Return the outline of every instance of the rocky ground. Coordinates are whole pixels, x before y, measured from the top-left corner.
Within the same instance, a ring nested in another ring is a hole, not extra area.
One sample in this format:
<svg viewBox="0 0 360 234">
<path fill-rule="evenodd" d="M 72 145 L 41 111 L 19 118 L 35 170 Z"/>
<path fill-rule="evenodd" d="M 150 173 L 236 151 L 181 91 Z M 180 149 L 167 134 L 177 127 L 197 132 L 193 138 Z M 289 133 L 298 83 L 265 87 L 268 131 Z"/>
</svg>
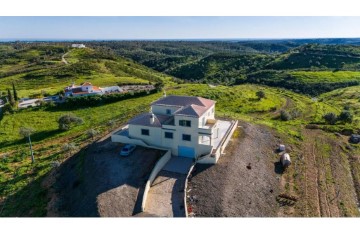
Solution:
<svg viewBox="0 0 360 234">
<path fill-rule="evenodd" d="M 268 129 L 264 127 L 243 122 L 239 122 L 239 127 L 227 148 L 224 155 L 219 159 L 218 164 L 212 166 L 197 164 L 188 185 L 188 209 L 190 215 L 210 217 L 262 217 L 277 216 L 279 207 L 275 197 L 279 194 L 281 171 L 278 164 L 278 156 L 274 151 L 280 140 Z"/>
</svg>

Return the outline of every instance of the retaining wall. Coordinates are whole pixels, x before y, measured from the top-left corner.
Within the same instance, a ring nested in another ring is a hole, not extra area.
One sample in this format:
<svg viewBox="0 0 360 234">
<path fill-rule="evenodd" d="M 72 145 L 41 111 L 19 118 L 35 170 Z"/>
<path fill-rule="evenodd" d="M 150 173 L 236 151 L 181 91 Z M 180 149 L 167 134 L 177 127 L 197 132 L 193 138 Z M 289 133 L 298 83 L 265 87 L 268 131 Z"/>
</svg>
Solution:
<svg viewBox="0 0 360 234">
<path fill-rule="evenodd" d="M 171 158 L 171 152 L 169 149 L 157 162 L 152 171 L 146 183 L 146 184 L 142 200 L 142 204 L 141 208 L 144 213 L 145 210 L 146 202 L 148 194 L 148 193 L 153 182 L 156 179 L 157 175 Z"/>
</svg>

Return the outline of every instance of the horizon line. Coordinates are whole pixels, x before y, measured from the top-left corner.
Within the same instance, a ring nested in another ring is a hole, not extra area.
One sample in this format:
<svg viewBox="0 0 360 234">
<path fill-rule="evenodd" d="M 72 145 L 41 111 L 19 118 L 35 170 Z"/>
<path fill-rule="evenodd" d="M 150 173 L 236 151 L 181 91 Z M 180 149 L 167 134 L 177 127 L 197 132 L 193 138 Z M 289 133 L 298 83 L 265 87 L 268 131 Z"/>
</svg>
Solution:
<svg viewBox="0 0 360 234">
<path fill-rule="evenodd" d="M 69 39 L 63 38 L 62 39 L 56 38 L 0 38 L 0 42 L 16 42 L 18 41 L 31 42 L 35 41 L 40 42 L 66 41 L 195 41 L 193 40 L 200 41 L 214 41 L 237 40 L 247 41 L 256 40 L 260 40 L 258 41 L 265 40 L 302 40 L 337 39 L 360 39 L 360 37 L 302 37 L 286 37 L 262 38 L 259 37 L 255 38 L 125 38 L 103 39 L 81 39 L 67 38 Z"/>
</svg>

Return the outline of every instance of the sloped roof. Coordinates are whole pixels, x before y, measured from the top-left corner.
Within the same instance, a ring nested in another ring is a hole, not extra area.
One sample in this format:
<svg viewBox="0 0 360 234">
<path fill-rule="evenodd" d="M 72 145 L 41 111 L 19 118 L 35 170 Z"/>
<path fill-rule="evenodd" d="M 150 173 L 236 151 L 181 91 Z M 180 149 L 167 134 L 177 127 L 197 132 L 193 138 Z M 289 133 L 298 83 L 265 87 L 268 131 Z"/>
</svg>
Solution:
<svg viewBox="0 0 360 234">
<path fill-rule="evenodd" d="M 176 115 L 194 116 L 199 117 L 207 110 L 205 107 L 194 105 L 191 105 L 184 107 L 173 113 Z"/>
<path fill-rule="evenodd" d="M 151 113 L 146 113 L 135 117 L 128 122 L 128 124 L 139 125 L 143 126 L 156 127 L 161 127 L 163 123 L 172 118 L 171 116 L 163 115 L 154 115 L 155 118 L 154 123 L 151 123 L 151 119 L 152 115 Z"/>
<path fill-rule="evenodd" d="M 165 97 L 164 97 L 152 103 L 152 105 L 169 106 L 176 106 L 181 107 L 180 109 L 175 112 L 174 111 L 174 115 L 179 115 L 192 116 L 199 117 L 215 104 L 215 101 L 209 99 L 201 98 L 203 97 L 187 96 L 180 96 L 170 95 Z"/>
<path fill-rule="evenodd" d="M 170 95 L 153 102 L 152 105 L 158 105 L 173 106 L 177 106 L 182 107 L 187 106 L 192 104 L 205 107 L 209 107 L 213 105 L 216 102 L 214 101 L 209 99 L 201 98 L 203 97 L 187 96 L 180 96 Z"/>
</svg>

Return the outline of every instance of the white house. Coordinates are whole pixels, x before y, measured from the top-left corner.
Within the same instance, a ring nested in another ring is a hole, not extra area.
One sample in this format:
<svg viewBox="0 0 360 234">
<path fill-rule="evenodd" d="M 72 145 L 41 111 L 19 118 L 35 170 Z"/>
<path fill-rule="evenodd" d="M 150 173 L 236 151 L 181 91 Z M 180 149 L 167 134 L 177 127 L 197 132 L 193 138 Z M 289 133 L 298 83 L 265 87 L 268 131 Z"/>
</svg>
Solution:
<svg viewBox="0 0 360 234">
<path fill-rule="evenodd" d="M 122 87 L 121 89 L 119 86 L 111 86 L 107 87 L 101 88 L 100 89 L 104 94 L 111 93 L 119 93 L 124 91 Z"/>
<path fill-rule="evenodd" d="M 216 163 L 237 125 L 237 121 L 224 121 L 215 119 L 215 101 L 200 97 L 186 96 L 165 96 L 151 104 L 151 111 L 138 116 L 130 120 L 126 126 L 121 130 L 112 135 L 112 142 L 130 143 L 144 146 L 171 150 L 172 155 L 192 158 L 207 163 Z"/>
<path fill-rule="evenodd" d="M 69 86 L 64 89 L 65 95 L 65 97 L 75 97 L 84 96 L 97 95 L 101 95 L 103 94 L 102 90 L 98 87 L 97 86 L 93 86 L 90 82 L 86 82 L 77 87 L 73 82 L 73 84 Z"/>
<path fill-rule="evenodd" d="M 72 44 L 72 48 L 84 48 L 87 47 L 83 44 Z"/>
</svg>

